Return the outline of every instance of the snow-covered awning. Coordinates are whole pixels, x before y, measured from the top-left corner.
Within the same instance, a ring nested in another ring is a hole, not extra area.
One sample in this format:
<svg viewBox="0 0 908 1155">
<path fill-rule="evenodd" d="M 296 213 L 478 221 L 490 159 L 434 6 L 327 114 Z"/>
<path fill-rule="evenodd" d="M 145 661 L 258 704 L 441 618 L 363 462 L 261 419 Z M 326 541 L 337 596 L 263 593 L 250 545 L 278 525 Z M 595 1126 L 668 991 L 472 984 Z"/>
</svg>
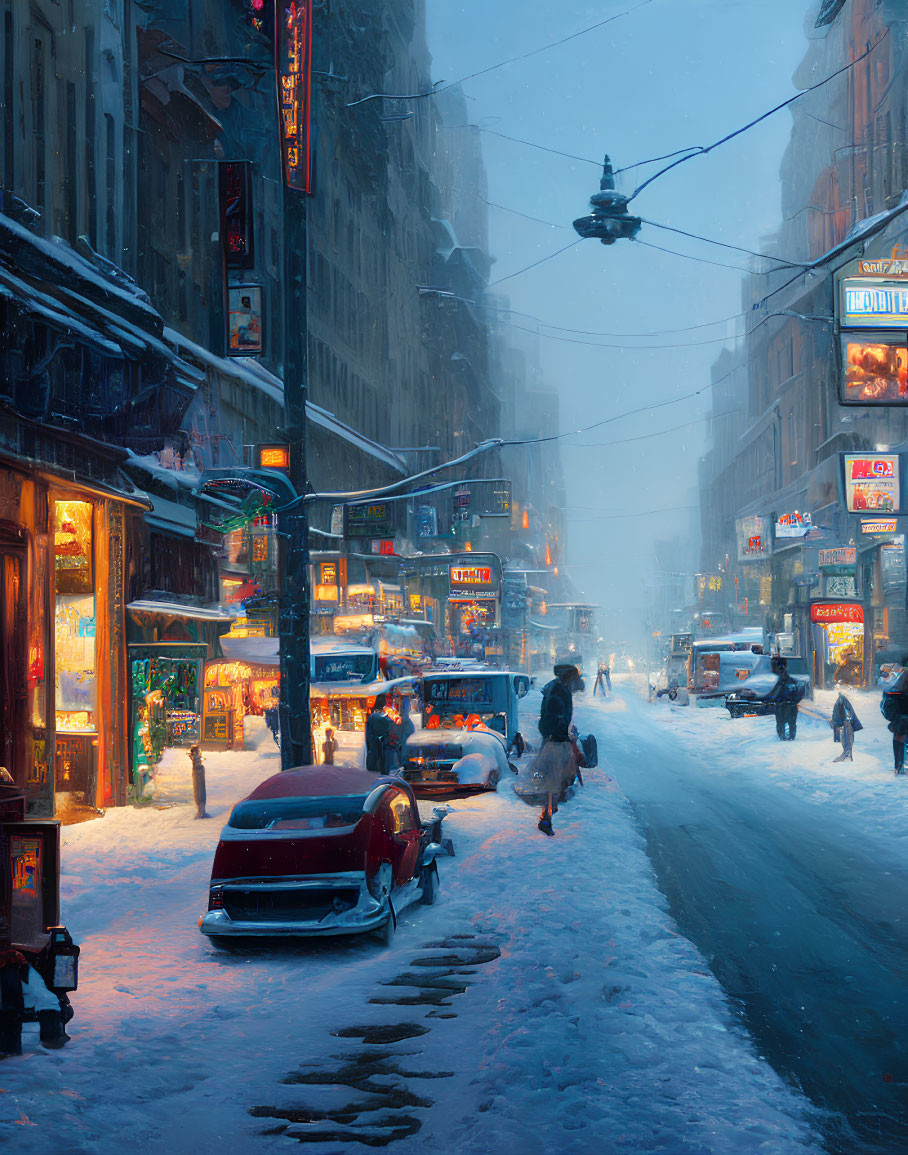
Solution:
<svg viewBox="0 0 908 1155">
<path fill-rule="evenodd" d="M 194 538 L 197 530 L 197 520 L 195 508 L 184 505 L 153 495 L 149 495 L 152 503 L 152 510 L 146 513 L 146 522 L 151 526 L 162 529 L 169 533 Z"/>
<path fill-rule="evenodd" d="M 141 613 L 153 613 L 168 617 L 207 621 L 221 621 L 228 622 L 233 620 L 229 614 L 218 606 L 196 607 L 176 602 L 161 601 L 150 599 L 139 599 L 127 604 L 126 609 L 132 612 Z"/>
</svg>

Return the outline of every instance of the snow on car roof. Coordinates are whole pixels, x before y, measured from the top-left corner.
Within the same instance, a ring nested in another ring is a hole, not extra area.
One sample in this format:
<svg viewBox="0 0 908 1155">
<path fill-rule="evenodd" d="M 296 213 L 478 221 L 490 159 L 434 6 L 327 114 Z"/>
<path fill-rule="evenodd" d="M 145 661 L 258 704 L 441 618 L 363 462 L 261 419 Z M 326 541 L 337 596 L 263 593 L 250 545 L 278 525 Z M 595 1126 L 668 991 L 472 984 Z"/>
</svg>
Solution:
<svg viewBox="0 0 908 1155">
<path fill-rule="evenodd" d="M 266 779 L 242 801 L 292 797 L 336 797 L 369 794 L 379 782 L 378 776 L 371 772 L 347 767 L 323 766 L 309 766 L 281 772 Z"/>
</svg>

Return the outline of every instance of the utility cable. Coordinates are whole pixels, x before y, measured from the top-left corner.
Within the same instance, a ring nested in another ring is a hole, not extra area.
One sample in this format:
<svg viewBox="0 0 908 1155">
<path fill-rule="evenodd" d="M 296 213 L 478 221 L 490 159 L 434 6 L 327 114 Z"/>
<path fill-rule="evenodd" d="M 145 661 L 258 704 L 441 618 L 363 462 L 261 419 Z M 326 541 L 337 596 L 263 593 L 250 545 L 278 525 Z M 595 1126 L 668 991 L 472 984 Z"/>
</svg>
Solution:
<svg viewBox="0 0 908 1155">
<path fill-rule="evenodd" d="M 559 156 L 595 166 L 598 169 L 602 169 L 602 159 L 596 160 L 569 153 L 520 138 L 514 137 L 486 127 L 479 127 L 479 131 L 491 135 Z"/>
<path fill-rule="evenodd" d="M 571 226 L 543 220 L 520 211 L 485 199 L 484 203 L 491 207 L 523 218 L 530 221 L 558 229 L 570 229 Z"/>
<path fill-rule="evenodd" d="M 528 271 L 556 257 L 562 253 L 575 247 L 582 242 L 582 238 L 578 238 L 577 240 L 550 254 L 541 258 L 529 265 L 491 283 L 486 287 L 491 288 L 523 274 Z"/>
<path fill-rule="evenodd" d="M 844 73 L 852 69 L 875 50 L 889 32 L 888 26 L 880 38 L 854 59 L 822 80 L 817 82 L 775 106 L 746 124 L 707 146 L 692 146 L 691 150 L 652 175 L 635 189 L 628 199 L 628 203 L 634 199 L 648 186 L 671 170 L 688 160 L 704 155 L 742 134 L 777 112 L 787 107 L 806 94 L 822 87 Z"/>
<path fill-rule="evenodd" d="M 806 268 L 810 266 L 803 262 L 790 261 L 782 258 L 763 253 L 740 246 L 695 234 L 679 228 L 658 223 L 641 217 L 642 223 L 661 230 L 668 231 L 710 244 L 715 246 L 742 252 L 755 257 L 775 262 L 781 267 L 800 268 Z"/>
<path fill-rule="evenodd" d="M 642 0 L 642 2 L 614 15 L 559 39 L 474 72 L 455 81 L 436 85 L 429 91 L 418 93 L 398 95 L 377 93 L 347 103 L 346 107 L 351 108 L 375 99 L 419 99 L 433 96 L 471 80 L 497 70 L 510 64 L 525 60 L 548 50 L 562 45 L 605 26 L 650 4 L 654 0 Z"/>
<path fill-rule="evenodd" d="M 744 272 L 752 274 L 753 270 L 743 266 L 716 261 L 671 249 L 649 242 L 640 240 L 639 237 L 632 237 L 632 242 L 661 252 L 697 262 Z"/>
</svg>

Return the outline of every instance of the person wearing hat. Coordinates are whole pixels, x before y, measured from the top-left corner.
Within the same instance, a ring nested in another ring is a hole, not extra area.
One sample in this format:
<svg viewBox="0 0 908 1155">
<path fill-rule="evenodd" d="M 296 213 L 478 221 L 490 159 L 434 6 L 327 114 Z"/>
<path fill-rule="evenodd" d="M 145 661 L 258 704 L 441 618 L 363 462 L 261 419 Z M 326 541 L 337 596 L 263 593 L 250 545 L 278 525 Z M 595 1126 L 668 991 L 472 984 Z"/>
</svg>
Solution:
<svg viewBox="0 0 908 1155">
<path fill-rule="evenodd" d="M 552 815 L 557 806 L 556 799 L 573 781 L 576 774 L 576 763 L 570 736 L 570 728 L 573 711 L 572 694 L 584 688 L 579 669 L 571 658 L 557 660 L 554 668 L 555 678 L 544 687 L 540 717 L 538 727 L 544 743 L 529 770 L 546 799 L 537 828 L 548 836 L 553 836 Z"/>
</svg>

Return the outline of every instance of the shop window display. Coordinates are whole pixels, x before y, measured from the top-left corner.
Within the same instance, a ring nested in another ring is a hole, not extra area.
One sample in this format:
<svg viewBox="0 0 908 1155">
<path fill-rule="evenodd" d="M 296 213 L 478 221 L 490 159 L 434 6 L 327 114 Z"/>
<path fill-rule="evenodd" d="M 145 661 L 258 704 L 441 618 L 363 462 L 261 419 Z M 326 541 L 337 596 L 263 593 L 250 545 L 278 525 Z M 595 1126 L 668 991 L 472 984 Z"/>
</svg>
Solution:
<svg viewBox="0 0 908 1155">
<path fill-rule="evenodd" d="M 850 338 L 843 340 L 845 369 L 845 401 L 871 403 L 908 403 L 908 349 L 905 345 L 879 341 L 856 340 Z"/>
<path fill-rule="evenodd" d="M 79 501 L 56 501 L 54 505 L 54 547 L 56 603 L 55 612 L 55 690 L 56 728 L 59 733 L 95 733 L 97 725 L 96 606 L 93 584 L 92 555 L 92 505 Z"/>
</svg>

